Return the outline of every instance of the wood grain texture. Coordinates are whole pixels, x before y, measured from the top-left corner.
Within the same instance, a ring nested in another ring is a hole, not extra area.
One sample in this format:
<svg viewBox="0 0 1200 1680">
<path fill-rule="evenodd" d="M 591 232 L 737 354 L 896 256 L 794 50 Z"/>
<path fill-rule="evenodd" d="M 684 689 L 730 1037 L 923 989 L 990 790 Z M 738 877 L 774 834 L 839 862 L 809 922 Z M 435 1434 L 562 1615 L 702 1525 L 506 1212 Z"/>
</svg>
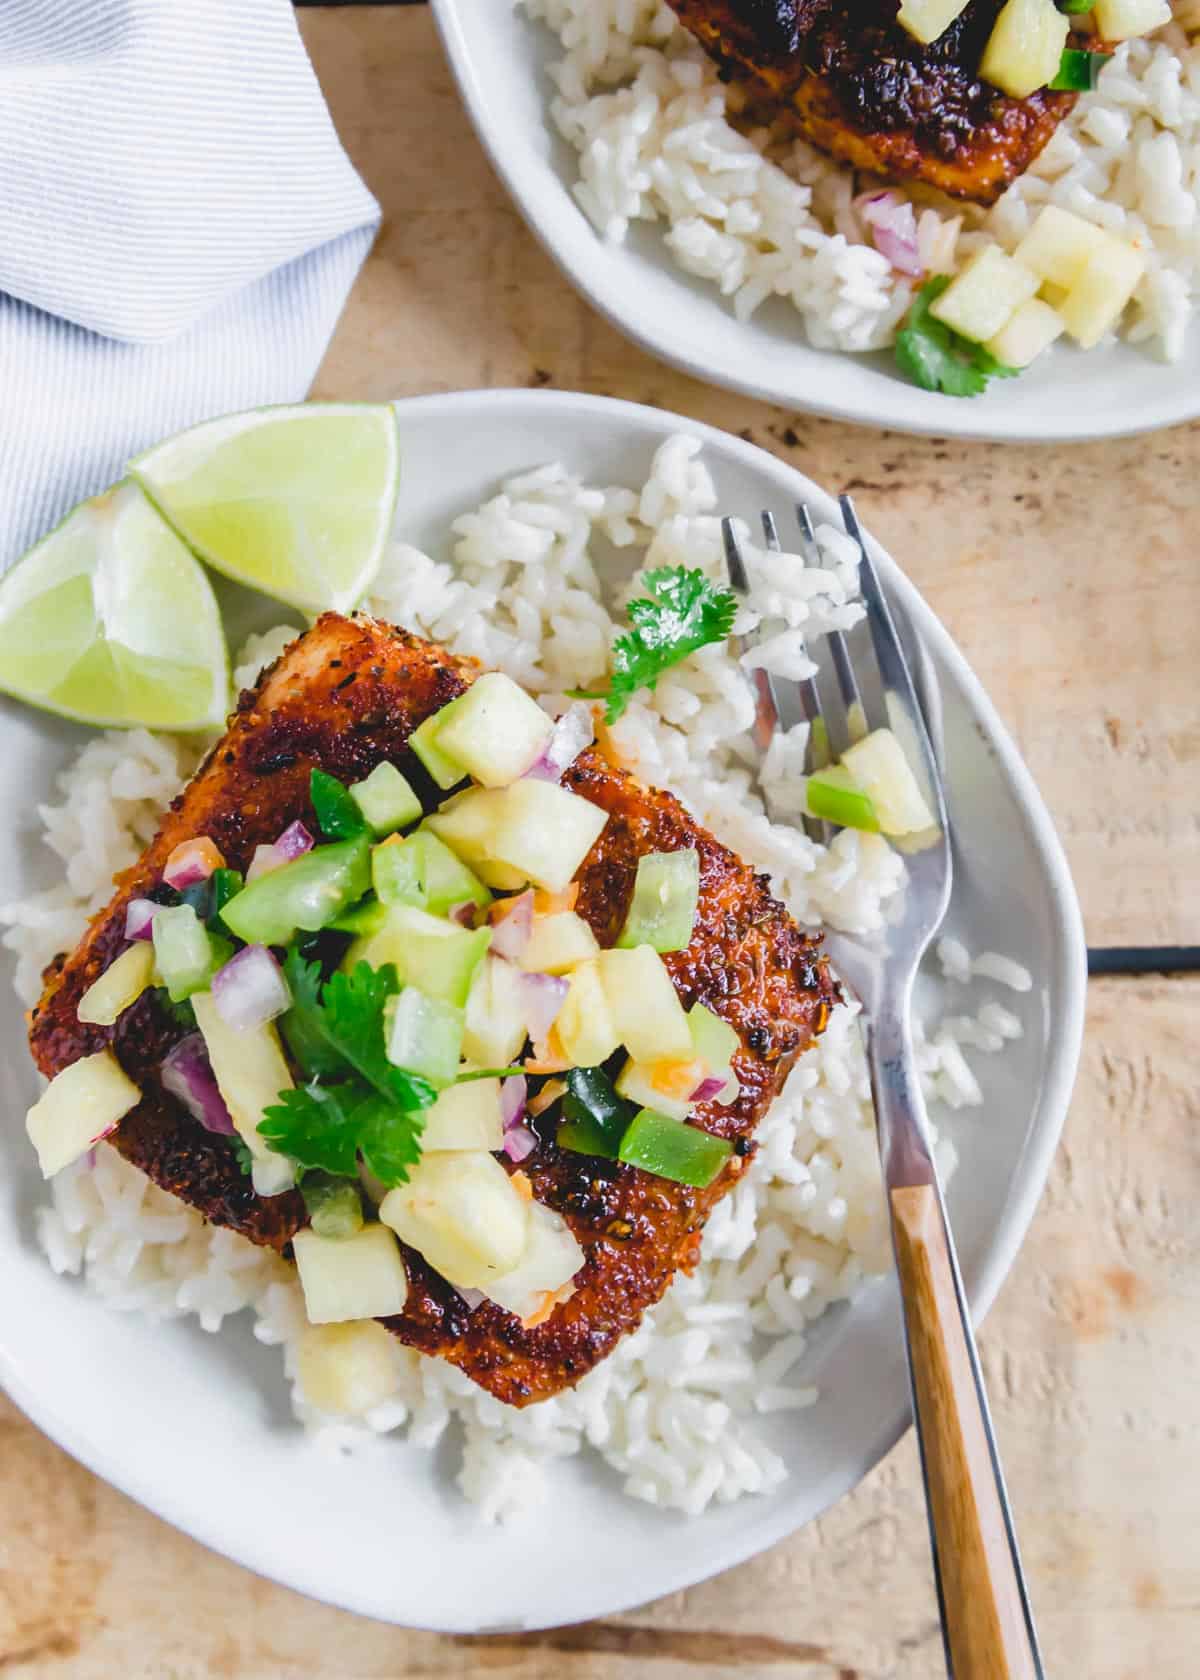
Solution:
<svg viewBox="0 0 1200 1680">
<path fill-rule="evenodd" d="M 748 437 L 829 487 L 853 491 L 861 517 L 900 560 L 958 640 L 1013 732 L 1054 813 L 1081 890 L 1090 944 L 1200 944 L 1200 716 L 1194 696 L 1200 596 L 1200 424 L 1144 438 L 1077 446 L 992 446 L 863 430 L 786 411 L 702 385 L 648 358 L 581 302 L 527 231 L 488 164 L 463 113 L 425 8 L 304 11 L 300 24 L 345 144 L 385 208 L 385 224 L 316 382 L 316 395 L 376 398 L 458 388 L 554 384 L 664 406 Z"/>
<path fill-rule="evenodd" d="M 300 23 L 349 150 L 386 208 L 385 226 L 325 362 L 317 393 L 366 398 L 483 384 L 572 386 L 662 404 L 751 437 L 832 487 L 846 486 L 960 640 L 1017 736 L 1055 811 L 1082 889 L 1093 943 L 1136 944 L 1200 941 L 1197 877 L 1200 735 L 1195 698 L 1196 625 L 1200 619 L 1200 428 L 1081 448 L 1000 448 L 897 437 L 820 422 L 706 388 L 656 364 L 588 312 L 532 241 L 492 175 L 459 107 L 424 7 L 305 10 Z M 1200 1638 L 1200 1411 L 1200 1112 L 1194 1066 L 1200 979 L 1093 982 L 1083 1070 L 1064 1143 L 1028 1242 L 983 1334 L 983 1357 L 1050 1673 L 1108 1680 L 1191 1675 Z M 614 1621 L 519 1638 L 465 1641 L 404 1632 L 330 1610 L 260 1580 L 179 1535 L 79 1468 L 0 1399 L 0 1676 L 20 1680 L 450 1680 L 944 1680 L 915 1445 L 910 1435 L 850 1498 L 802 1533 L 740 1569 Z"/>
<path fill-rule="evenodd" d="M 1037 1611 L 1048 1675 L 1117 1680 L 1191 1676 L 1200 1630 L 1200 1552 L 1195 1543 L 1200 1494 L 1200 1421 L 1195 1398 L 1200 1355 L 1200 1106 L 1193 1063 L 1200 980 L 1094 982 L 1081 1080 L 1049 1187 L 1017 1265 L 982 1333 L 983 1361 Z M 0 1674 L 7 1680 L 441 1680 L 468 1675 L 494 1680 L 944 1680 L 916 1448 L 911 1435 L 848 1497 L 817 1523 L 739 1569 L 615 1620 L 541 1634 L 470 1641 L 396 1630 L 320 1606 L 266 1583 L 191 1542 L 90 1476 L 0 1401 Z"/>
<path fill-rule="evenodd" d="M 955 1680 L 1038 1680 L 984 1420 L 959 1305 L 945 1227 L 934 1187 L 925 1184 L 892 1188 L 889 1198 L 909 1341 L 909 1354 L 946 1629 Z"/>
</svg>

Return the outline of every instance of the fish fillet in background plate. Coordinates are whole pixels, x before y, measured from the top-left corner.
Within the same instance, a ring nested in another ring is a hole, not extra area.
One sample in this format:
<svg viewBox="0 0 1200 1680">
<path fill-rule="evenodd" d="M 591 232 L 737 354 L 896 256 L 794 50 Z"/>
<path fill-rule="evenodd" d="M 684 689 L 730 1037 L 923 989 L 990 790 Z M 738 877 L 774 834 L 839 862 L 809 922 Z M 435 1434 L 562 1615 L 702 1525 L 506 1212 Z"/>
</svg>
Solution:
<svg viewBox="0 0 1200 1680">
<path fill-rule="evenodd" d="M 898 182 L 919 182 L 955 197 L 989 205 L 1030 166 L 1074 104 L 1076 95 L 1042 89 L 1023 99 L 1013 99 L 979 78 L 978 66 L 1004 0 L 973 0 L 931 45 L 921 45 L 896 20 L 896 0 L 668 0 L 684 24 L 727 72 L 743 81 L 765 117 L 790 116 L 800 134 L 817 147 L 858 168 Z"/>
<path fill-rule="evenodd" d="M 677 1270 L 698 1260 L 700 1231 L 714 1203 L 733 1186 L 753 1149 L 752 1134 L 796 1057 L 823 1027 L 836 990 L 817 942 L 799 930 L 760 877 L 694 822 L 674 796 L 648 788 L 589 748 L 566 773 L 563 785 L 609 812 L 609 821 L 579 872 L 578 910 L 604 947 L 614 944 L 628 906 L 640 855 L 695 846 L 702 864 L 699 909 L 689 948 L 664 958 L 685 1008 L 700 1000 L 736 1030 L 741 1046 L 733 1061 L 742 1092 L 732 1105 L 699 1104 L 695 1118 L 704 1129 L 732 1141 L 735 1153 L 709 1189 L 691 1189 L 623 1164 L 561 1150 L 546 1136 L 523 1164 L 537 1200 L 563 1214 L 586 1254 L 574 1294 L 534 1327 L 486 1300 L 474 1310 L 410 1248 L 404 1248 L 410 1288 L 403 1315 L 383 1321 L 404 1343 L 450 1360 L 500 1399 L 518 1406 L 568 1388 L 609 1352 L 663 1293 Z M 374 620 L 327 614 L 293 644 L 240 701 L 227 733 L 168 811 L 160 831 L 73 953 L 52 965 L 29 1029 L 34 1058 L 47 1077 L 107 1045 L 144 1095 L 109 1141 L 153 1180 L 215 1222 L 283 1252 L 308 1218 L 298 1191 L 260 1198 L 240 1169 L 229 1140 L 206 1131 L 161 1084 L 160 1064 L 186 1030 L 147 992 L 110 1027 L 80 1025 L 76 1011 L 84 991 L 124 948 L 125 905 L 160 890 L 164 865 L 176 843 L 209 835 L 230 865 L 245 870 L 255 851 L 297 818 L 314 825 L 308 787 L 314 766 L 352 782 L 386 759 L 398 764 L 430 810 L 442 797 L 406 746 L 414 728 L 471 684 L 479 667 L 411 634 Z"/>
</svg>

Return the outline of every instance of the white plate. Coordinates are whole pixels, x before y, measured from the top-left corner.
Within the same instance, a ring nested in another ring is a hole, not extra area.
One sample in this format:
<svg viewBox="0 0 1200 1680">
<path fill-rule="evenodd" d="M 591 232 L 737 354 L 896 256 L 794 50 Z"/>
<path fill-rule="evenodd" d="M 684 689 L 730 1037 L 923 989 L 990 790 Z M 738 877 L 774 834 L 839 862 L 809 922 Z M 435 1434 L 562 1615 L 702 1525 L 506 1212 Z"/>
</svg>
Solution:
<svg viewBox="0 0 1200 1680">
<path fill-rule="evenodd" d="M 74 1282 L 55 1278 L 36 1253 L 31 1226 L 44 1193 L 20 1120 L 35 1087 L 15 1000 L 0 1014 L 0 1093 L 5 1115 L 0 1158 L 0 1376 L 19 1406 L 75 1457 L 149 1508 L 217 1550 L 304 1593 L 386 1620 L 457 1632 L 539 1627 L 604 1615 L 683 1587 L 757 1552 L 808 1521 L 857 1483 L 906 1427 L 908 1402 L 892 1288 L 881 1283 L 831 1319 L 808 1365 L 824 1394 L 814 1409 L 754 1422 L 796 1469 L 782 1490 L 686 1521 L 624 1498 L 610 1474 L 582 1460 L 556 1467 L 552 1494 L 539 1516 L 508 1531 L 485 1528 L 453 1488 L 450 1452 L 431 1457 L 385 1437 L 359 1458 L 330 1459 L 289 1422 L 278 1353 L 258 1347 L 240 1324 L 214 1337 L 183 1323 L 158 1327 L 109 1312 Z M 1031 968 L 1035 989 L 1008 1002 L 1022 1014 L 1026 1036 L 1001 1057 L 980 1059 L 986 1105 L 953 1128 L 963 1160 L 949 1198 L 974 1304 L 984 1311 L 1009 1268 L 1041 1192 L 1072 1084 L 1081 1033 L 1085 947 L 1068 869 L 1040 798 L 980 687 L 934 616 L 890 562 L 882 560 L 885 582 L 920 634 L 943 687 L 945 743 L 960 854 L 952 928 L 975 948 L 1003 948 Z M 681 428 L 702 436 L 724 507 L 750 518 L 766 503 L 782 512 L 799 496 L 832 518 L 830 499 L 792 469 L 739 440 L 657 411 L 580 395 L 495 391 L 405 400 L 398 405 L 405 473 L 398 522 L 405 538 L 443 553 L 449 519 L 492 492 L 498 478 L 557 457 L 595 482 L 641 482 L 656 444 Z M 46 880 L 30 842 L 35 806 L 85 732 L 6 703 L 0 706 L 0 873 L 7 897 Z"/>
<path fill-rule="evenodd" d="M 700 379 L 788 407 L 870 425 L 924 434 L 1013 441 L 1072 441 L 1136 433 L 1183 422 L 1200 414 L 1200 334 L 1191 332 L 1183 359 L 1167 366 L 1137 347 L 1116 343 L 1085 355 L 1067 346 L 1043 358 L 1017 380 L 997 381 L 977 399 L 956 399 L 922 391 L 900 376 L 889 351 L 863 356 L 811 348 L 804 341 L 799 317 L 790 304 L 776 299 L 743 325 L 711 284 L 683 273 L 671 257 L 655 224 L 636 227 L 625 245 L 609 245 L 599 237 L 570 192 L 577 175 L 577 155 L 547 123 L 551 92 L 544 65 L 560 54 L 556 38 L 507 0 L 432 0 L 432 8 L 470 116 L 490 157 L 528 224 L 577 289 L 610 322 L 651 353 Z"/>
</svg>

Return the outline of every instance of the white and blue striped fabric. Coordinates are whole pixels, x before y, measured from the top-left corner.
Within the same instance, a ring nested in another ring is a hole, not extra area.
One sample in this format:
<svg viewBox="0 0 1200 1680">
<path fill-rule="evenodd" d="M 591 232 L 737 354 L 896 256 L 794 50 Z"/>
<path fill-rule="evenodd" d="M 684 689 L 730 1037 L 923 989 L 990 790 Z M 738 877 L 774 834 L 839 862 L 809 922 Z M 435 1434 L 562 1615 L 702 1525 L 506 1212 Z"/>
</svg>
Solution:
<svg viewBox="0 0 1200 1680">
<path fill-rule="evenodd" d="M 296 28 L 290 0 L 0 0 L 0 571 L 77 502 L 118 478 L 131 454 L 190 423 L 220 413 L 304 396 L 379 224 L 380 210 L 343 151 Z"/>
</svg>

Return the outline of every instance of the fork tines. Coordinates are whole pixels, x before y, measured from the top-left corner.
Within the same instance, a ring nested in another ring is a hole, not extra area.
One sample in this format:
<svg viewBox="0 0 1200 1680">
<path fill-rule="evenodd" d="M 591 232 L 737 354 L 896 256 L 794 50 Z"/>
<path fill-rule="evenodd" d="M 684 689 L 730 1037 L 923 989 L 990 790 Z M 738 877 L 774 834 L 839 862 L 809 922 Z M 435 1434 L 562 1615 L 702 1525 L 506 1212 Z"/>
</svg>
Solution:
<svg viewBox="0 0 1200 1680">
<path fill-rule="evenodd" d="M 844 494 L 838 499 L 844 528 L 858 549 L 861 594 L 878 672 L 879 695 L 864 697 L 845 632 L 836 628 L 826 633 L 842 716 L 840 729 L 831 728 L 830 716 L 822 701 L 817 675 L 810 675 L 786 686 L 811 727 L 804 770 L 810 774 L 840 756 L 840 751 L 877 727 L 900 728 L 907 757 L 912 759 L 940 822 L 946 822 L 941 785 L 922 712 L 894 624 L 850 497 Z M 782 698 L 778 681 L 759 668 L 753 669 L 756 696 L 755 743 L 765 754 L 779 725 Z M 732 519 L 721 520 L 729 584 L 740 597 L 749 597 L 751 584 Z M 802 562 L 813 568 L 823 564 L 812 516 L 806 503 L 796 506 Z M 761 515 L 765 546 L 774 553 L 782 552 L 774 515 L 766 509 Z M 815 838 L 828 839 L 829 827 L 806 818 L 806 829 Z M 741 652 L 748 652 L 758 639 L 757 631 L 741 638 Z M 835 751 L 834 740 L 844 735 L 842 746 Z"/>
</svg>

